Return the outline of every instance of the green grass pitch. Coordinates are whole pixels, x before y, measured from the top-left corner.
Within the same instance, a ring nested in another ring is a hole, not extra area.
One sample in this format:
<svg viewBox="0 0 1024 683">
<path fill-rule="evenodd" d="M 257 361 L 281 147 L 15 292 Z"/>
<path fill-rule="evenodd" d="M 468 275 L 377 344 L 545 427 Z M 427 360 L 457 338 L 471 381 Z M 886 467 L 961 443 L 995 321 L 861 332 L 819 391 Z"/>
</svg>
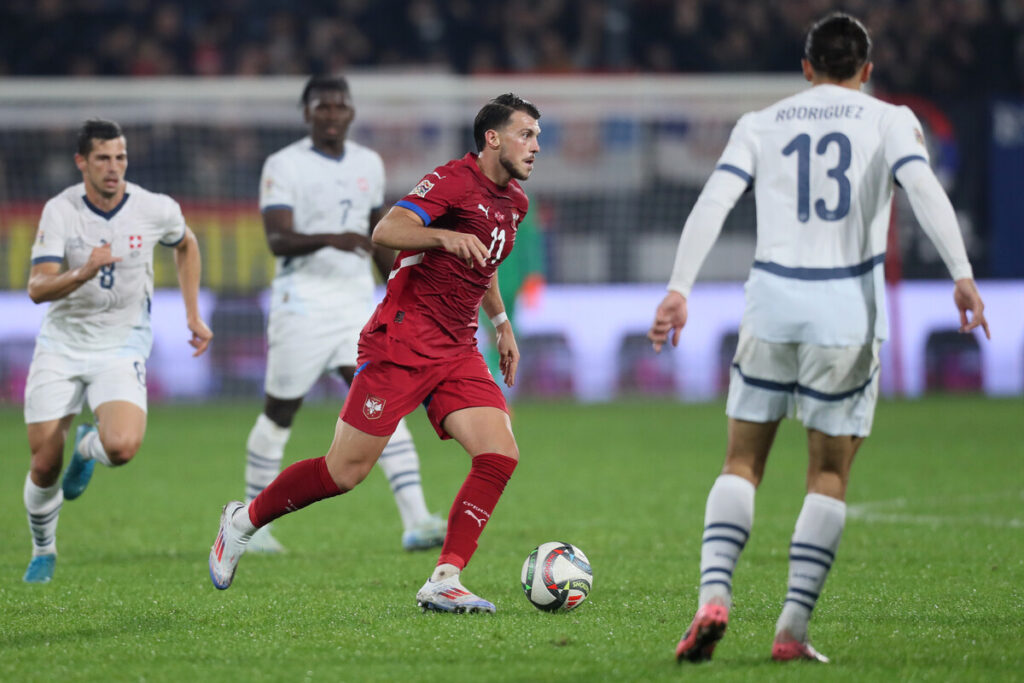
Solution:
<svg viewBox="0 0 1024 683">
<path fill-rule="evenodd" d="M 31 550 L 21 491 L 29 459 L 19 407 L 0 408 L 0 538 L 0 681 L 584 681 L 723 680 L 958 681 L 1024 680 L 1024 405 L 1021 400 L 940 397 L 913 402 L 883 402 L 853 471 L 845 538 L 811 626 L 812 641 L 834 664 L 774 664 L 769 656 L 773 628 L 785 589 L 788 540 L 803 497 L 805 459 L 803 429 L 793 420 L 784 424 L 757 499 L 754 531 L 735 575 L 735 602 L 728 631 L 709 664 L 677 666 L 672 650 L 694 611 L 705 496 L 722 463 L 725 429 L 722 405 L 629 402 L 601 405 L 522 403 L 515 406 L 514 423 L 523 458 L 463 578 L 468 587 L 497 604 L 497 615 L 422 614 L 413 596 L 431 570 L 437 553 L 403 553 L 397 512 L 379 470 L 355 491 L 281 519 L 275 532 L 291 551 L 283 557 L 245 556 L 230 591 L 214 590 L 205 564 L 222 503 L 241 495 L 245 439 L 259 408 L 257 403 L 153 406 L 144 448 L 127 468 L 98 470 L 85 496 L 62 507 L 56 577 L 50 585 L 30 586 L 20 581 Z M 549 540 L 571 541 L 587 553 L 595 568 L 595 588 L 581 608 L 569 614 L 542 614 L 527 602 L 518 586 L 521 564 L 532 547 Z M 429 506 L 445 512 L 468 468 L 468 459 L 456 444 L 438 441 L 419 412 L 412 418 Z M 337 405 L 313 403 L 299 413 L 286 461 L 322 455 L 331 437 Z"/>
</svg>

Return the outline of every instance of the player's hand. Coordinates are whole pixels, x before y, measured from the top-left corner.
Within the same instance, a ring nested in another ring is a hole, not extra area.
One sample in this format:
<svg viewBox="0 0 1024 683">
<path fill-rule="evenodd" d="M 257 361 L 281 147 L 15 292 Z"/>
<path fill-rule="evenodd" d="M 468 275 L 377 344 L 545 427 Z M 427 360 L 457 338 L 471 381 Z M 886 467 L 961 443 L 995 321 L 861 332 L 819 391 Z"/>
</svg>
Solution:
<svg viewBox="0 0 1024 683">
<path fill-rule="evenodd" d="M 656 310 L 655 317 L 647 336 L 651 340 L 654 351 L 659 353 L 668 339 L 671 331 L 671 342 L 674 347 L 678 345 L 681 332 L 686 323 L 688 314 L 687 305 L 687 299 L 677 291 L 669 291 L 663 299 Z"/>
<path fill-rule="evenodd" d="M 189 322 L 188 326 L 192 334 L 189 344 L 196 349 L 192 357 L 197 357 L 206 351 L 213 337 L 213 333 L 202 319 L 196 319 Z"/>
<path fill-rule="evenodd" d="M 980 326 L 983 330 L 987 339 L 991 338 L 987 321 L 984 315 L 984 305 L 973 278 L 964 278 L 955 281 L 954 301 L 960 315 L 960 332 L 964 333 L 969 332 Z M 971 313 L 968 319 L 968 311 Z"/>
<path fill-rule="evenodd" d="M 99 271 L 103 267 L 123 260 L 119 257 L 112 256 L 111 249 L 112 245 L 106 242 L 100 246 L 93 248 L 86 263 L 79 268 L 79 276 L 82 281 L 87 281 L 93 278 Z"/>
<path fill-rule="evenodd" d="M 520 355 L 512 330 L 511 323 L 507 321 L 496 327 L 496 347 L 499 354 L 499 367 L 506 385 L 510 387 L 514 386 Z"/>
<path fill-rule="evenodd" d="M 335 248 L 344 251 L 349 251 L 354 252 L 362 256 L 366 256 L 372 253 L 373 249 L 373 244 L 369 237 L 355 232 L 345 232 L 333 236 L 330 240 L 330 245 Z"/>
<path fill-rule="evenodd" d="M 466 263 L 467 267 L 473 267 L 475 261 L 482 267 L 486 265 L 486 261 L 489 255 L 489 251 L 475 235 L 446 230 L 439 230 L 438 234 L 442 248 L 446 251 L 455 255 Z"/>
</svg>

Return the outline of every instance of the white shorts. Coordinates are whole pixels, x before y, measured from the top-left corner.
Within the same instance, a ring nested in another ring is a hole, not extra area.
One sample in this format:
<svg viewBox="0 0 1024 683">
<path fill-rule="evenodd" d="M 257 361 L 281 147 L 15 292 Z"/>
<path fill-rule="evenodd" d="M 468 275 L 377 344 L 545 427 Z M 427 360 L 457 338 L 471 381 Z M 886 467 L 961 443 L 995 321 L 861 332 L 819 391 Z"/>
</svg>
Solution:
<svg viewBox="0 0 1024 683">
<path fill-rule="evenodd" d="M 331 319 L 307 315 L 290 310 L 278 310 L 271 313 L 268 328 L 268 352 L 265 382 L 265 393 L 273 397 L 288 400 L 304 397 L 324 373 L 345 366 L 356 366 L 358 337 L 370 314 L 357 318 L 350 316 Z"/>
<path fill-rule="evenodd" d="M 147 411 L 147 394 L 145 357 L 138 355 L 123 356 L 110 354 L 76 358 L 37 347 L 30 366 L 25 390 L 24 415 L 26 424 L 48 421 L 79 413 L 86 399 L 94 413 L 98 406 L 111 401 L 128 401 Z"/>
<path fill-rule="evenodd" d="M 805 426 L 832 436 L 848 435 L 866 437 L 870 433 L 878 394 L 879 340 L 861 346 L 831 347 L 800 343 L 771 343 L 759 339 L 741 329 L 736 354 L 732 364 L 726 412 L 729 417 L 754 422 L 772 422 L 795 414 Z"/>
</svg>

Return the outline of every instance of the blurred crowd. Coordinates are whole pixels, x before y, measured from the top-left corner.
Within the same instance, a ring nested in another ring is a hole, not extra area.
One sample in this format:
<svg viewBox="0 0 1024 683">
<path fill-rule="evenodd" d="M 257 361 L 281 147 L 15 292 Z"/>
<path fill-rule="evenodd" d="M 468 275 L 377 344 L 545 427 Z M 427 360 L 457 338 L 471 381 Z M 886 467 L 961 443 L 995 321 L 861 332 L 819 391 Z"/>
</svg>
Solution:
<svg viewBox="0 0 1024 683">
<path fill-rule="evenodd" d="M 862 18 L 875 38 L 876 83 L 883 89 L 943 98 L 989 93 L 1021 94 L 1024 90 L 1024 0 L 766 0 L 505 0 L 501 3 L 465 0 L 247 0 L 152 2 L 147 0 L 4 0 L 0 9 L 0 75 L 28 76 L 291 75 L 367 68 L 426 69 L 463 73 L 528 72 L 656 72 L 789 71 L 798 67 L 803 36 L 814 19 L 839 6 Z"/>
</svg>

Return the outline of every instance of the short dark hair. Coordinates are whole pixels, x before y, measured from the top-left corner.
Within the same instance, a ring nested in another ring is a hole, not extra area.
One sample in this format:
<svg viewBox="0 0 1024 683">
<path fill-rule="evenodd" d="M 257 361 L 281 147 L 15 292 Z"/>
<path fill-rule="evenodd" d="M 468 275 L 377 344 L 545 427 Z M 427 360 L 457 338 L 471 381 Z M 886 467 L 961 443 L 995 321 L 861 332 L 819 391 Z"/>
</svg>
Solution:
<svg viewBox="0 0 1024 683">
<path fill-rule="evenodd" d="M 119 124 L 113 121 L 101 119 L 88 119 L 83 123 L 79 131 L 77 143 L 77 151 L 81 156 L 86 157 L 92 151 L 93 143 L 93 139 L 108 140 L 119 138 L 124 135 Z"/>
<path fill-rule="evenodd" d="M 845 13 L 837 12 L 828 15 L 815 23 L 807 35 L 804 54 L 815 71 L 836 80 L 845 80 L 854 76 L 870 58 L 871 42 L 867 29 L 859 20 Z"/>
<path fill-rule="evenodd" d="M 475 118 L 473 130 L 474 139 L 478 152 L 483 150 L 486 143 L 485 134 L 487 130 L 496 129 L 504 126 L 515 111 L 523 111 L 535 119 L 539 119 L 541 115 L 538 109 L 530 102 L 512 93 L 506 93 L 494 98 L 479 111 Z"/>
<path fill-rule="evenodd" d="M 346 79 L 342 76 L 315 75 L 310 77 L 306 83 L 302 93 L 300 102 L 302 106 L 308 105 L 311 95 L 315 91 L 339 91 L 343 93 L 350 92 L 349 85 Z"/>
</svg>

